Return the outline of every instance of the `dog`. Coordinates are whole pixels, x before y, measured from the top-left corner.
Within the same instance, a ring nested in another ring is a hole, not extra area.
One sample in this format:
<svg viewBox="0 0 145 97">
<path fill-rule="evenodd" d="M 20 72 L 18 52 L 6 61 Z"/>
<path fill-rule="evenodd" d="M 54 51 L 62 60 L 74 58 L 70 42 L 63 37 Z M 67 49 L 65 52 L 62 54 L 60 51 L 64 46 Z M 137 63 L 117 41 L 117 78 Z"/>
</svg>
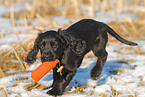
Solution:
<svg viewBox="0 0 145 97">
<path fill-rule="evenodd" d="M 105 48 L 108 40 L 107 32 L 121 42 L 128 45 L 135 46 L 139 44 L 124 39 L 121 37 L 112 29 L 109 26 L 102 22 L 96 21 L 92 19 L 83 19 L 73 24 L 69 27 L 67 29 L 61 30 L 63 29 L 58 29 L 58 31 L 51 30 L 43 33 L 39 33 L 34 43 L 34 47 L 33 48 L 28 54 L 25 61 L 28 63 L 32 64 L 36 60 L 36 56 L 39 50 L 40 50 L 41 56 L 41 60 L 42 62 L 49 61 L 54 61 L 55 59 L 59 59 L 61 65 L 65 66 L 64 67 L 61 74 L 57 72 L 57 68 L 53 68 L 53 80 L 52 89 L 47 92 L 47 94 L 51 95 L 56 96 L 62 95 L 65 89 L 69 84 L 76 72 L 78 67 L 81 65 L 83 58 L 85 54 L 92 50 L 94 54 L 98 59 L 96 63 L 96 64 L 91 71 L 90 75 L 93 80 L 97 79 L 101 73 L 103 67 L 105 62 L 106 62 L 107 56 L 108 54 Z"/>
</svg>

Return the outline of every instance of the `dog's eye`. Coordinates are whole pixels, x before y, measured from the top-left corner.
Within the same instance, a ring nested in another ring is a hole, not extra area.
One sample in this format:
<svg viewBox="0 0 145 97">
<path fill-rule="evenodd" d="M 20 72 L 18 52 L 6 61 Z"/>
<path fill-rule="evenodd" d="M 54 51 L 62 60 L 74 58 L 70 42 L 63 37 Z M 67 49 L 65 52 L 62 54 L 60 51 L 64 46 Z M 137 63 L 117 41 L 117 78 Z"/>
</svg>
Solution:
<svg viewBox="0 0 145 97">
<path fill-rule="evenodd" d="M 42 44 L 45 48 L 46 44 L 45 41 L 44 43 L 43 41 Z"/>
<path fill-rule="evenodd" d="M 59 46 L 56 44 L 54 44 L 53 47 L 56 48 Z"/>
<path fill-rule="evenodd" d="M 40 44 L 40 48 L 44 48 L 46 45 L 46 43 L 44 42 L 40 42 L 39 46 Z"/>
<path fill-rule="evenodd" d="M 58 47 L 58 44 L 56 43 L 55 42 L 52 46 L 55 51 Z"/>
</svg>

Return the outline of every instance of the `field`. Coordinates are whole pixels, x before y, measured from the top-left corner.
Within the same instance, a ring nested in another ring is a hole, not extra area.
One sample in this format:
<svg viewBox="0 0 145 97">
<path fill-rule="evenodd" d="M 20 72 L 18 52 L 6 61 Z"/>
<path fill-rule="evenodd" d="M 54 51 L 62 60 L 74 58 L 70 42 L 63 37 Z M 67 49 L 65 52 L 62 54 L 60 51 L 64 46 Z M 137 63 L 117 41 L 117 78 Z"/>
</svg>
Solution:
<svg viewBox="0 0 145 97">
<path fill-rule="evenodd" d="M 31 72 L 41 64 L 40 57 L 40 53 L 38 54 L 36 62 L 32 64 L 25 63 L 25 59 L 28 53 L 32 48 L 36 37 L 39 32 L 43 32 L 49 30 L 56 30 L 59 28 L 66 28 L 77 21 L 85 18 L 89 18 L 101 21 L 107 24 L 112 28 L 121 36 L 128 40 L 134 41 L 140 45 L 134 47 L 128 46 L 117 41 L 116 39 L 109 35 L 109 40 L 107 45 L 108 57 L 107 61 L 100 76 L 98 80 L 94 80 L 90 79 L 90 72 L 92 68 L 95 64 L 97 59 L 90 51 L 85 57 L 80 68 L 78 68 L 78 71 L 62 96 L 63 97 L 145 97 L 145 57 L 145 0 L 80 0 L 19 0 L 0 0 L 0 58 L 0 97 L 48 97 L 43 89 L 51 85 L 52 81 L 52 70 L 41 80 L 40 80 L 38 86 L 28 89 L 25 88 L 32 83 Z"/>
</svg>

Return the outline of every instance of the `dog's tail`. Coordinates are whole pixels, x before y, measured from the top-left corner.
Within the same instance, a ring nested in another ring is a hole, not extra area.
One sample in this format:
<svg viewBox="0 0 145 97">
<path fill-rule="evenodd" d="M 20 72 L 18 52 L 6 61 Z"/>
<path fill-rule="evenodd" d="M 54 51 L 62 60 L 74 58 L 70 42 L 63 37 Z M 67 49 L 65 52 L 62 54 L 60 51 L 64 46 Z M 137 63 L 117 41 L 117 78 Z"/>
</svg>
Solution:
<svg viewBox="0 0 145 97">
<path fill-rule="evenodd" d="M 108 33 L 114 37 L 119 41 L 125 44 L 133 46 L 137 46 L 138 44 L 134 42 L 129 41 L 125 39 L 120 36 L 111 28 L 107 25 L 106 24 Z"/>
</svg>

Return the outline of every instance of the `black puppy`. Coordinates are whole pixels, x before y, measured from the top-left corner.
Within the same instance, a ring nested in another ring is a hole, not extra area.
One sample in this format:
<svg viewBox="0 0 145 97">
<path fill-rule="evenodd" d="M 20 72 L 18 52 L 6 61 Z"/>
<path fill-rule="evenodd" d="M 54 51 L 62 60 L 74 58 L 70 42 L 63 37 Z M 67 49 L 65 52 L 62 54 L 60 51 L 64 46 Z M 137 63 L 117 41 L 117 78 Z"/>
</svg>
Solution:
<svg viewBox="0 0 145 97">
<path fill-rule="evenodd" d="M 53 82 L 52 89 L 46 93 L 50 94 L 48 95 L 53 95 L 57 96 L 58 95 L 62 95 L 67 85 L 69 84 L 76 72 L 78 67 L 81 65 L 83 58 L 85 54 L 92 50 L 94 54 L 98 59 L 96 64 L 93 68 L 90 75 L 92 79 L 97 79 L 101 72 L 105 62 L 106 62 L 107 56 L 106 46 L 108 39 L 107 32 L 121 42 L 125 44 L 133 46 L 137 45 L 136 43 L 128 41 L 122 38 L 110 28 L 110 27 L 103 23 L 90 19 L 84 19 L 80 21 L 79 21 L 68 28 L 64 30 L 59 29 L 58 31 L 53 31 L 53 30 L 42 33 L 39 34 L 36 40 L 33 48 L 28 54 L 27 59 L 26 57 L 26 62 L 31 63 L 32 63 L 36 60 L 36 56 L 40 48 L 41 56 L 41 60 L 42 62 L 47 61 L 55 61 L 53 60 L 58 59 L 60 60 L 60 64 L 64 66 L 63 70 L 62 71 L 62 75 L 59 74 L 61 73 L 57 73 L 57 68 L 53 68 Z"/>
</svg>

